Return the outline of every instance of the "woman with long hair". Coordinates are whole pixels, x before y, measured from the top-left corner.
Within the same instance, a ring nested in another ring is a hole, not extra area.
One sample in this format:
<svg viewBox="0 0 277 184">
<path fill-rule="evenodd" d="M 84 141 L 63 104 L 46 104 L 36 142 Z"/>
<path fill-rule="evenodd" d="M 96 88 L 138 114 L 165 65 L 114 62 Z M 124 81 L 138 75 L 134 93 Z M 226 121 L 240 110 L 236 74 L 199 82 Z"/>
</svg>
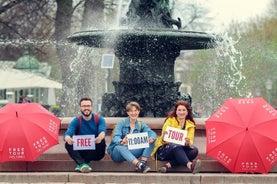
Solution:
<svg viewBox="0 0 277 184">
<path fill-rule="evenodd" d="M 193 145 L 194 141 L 195 127 L 195 122 L 193 118 L 193 113 L 190 104 L 185 101 L 176 101 L 174 108 L 168 115 L 163 126 L 162 130 L 162 134 L 157 139 L 153 151 L 151 155 L 155 155 L 156 159 L 163 161 L 168 161 L 167 163 L 158 169 L 158 172 L 165 173 L 172 167 L 179 166 L 184 166 L 191 170 L 192 173 L 194 174 L 198 172 L 201 165 L 201 161 L 199 160 L 194 161 L 198 154 L 198 148 Z M 164 141 L 164 136 L 168 133 L 166 130 L 168 126 L 175 128 L 181 129 L 187 131 L 187 136 L 185 139 L 185 144 L 181 145 Z"/>
</svg>

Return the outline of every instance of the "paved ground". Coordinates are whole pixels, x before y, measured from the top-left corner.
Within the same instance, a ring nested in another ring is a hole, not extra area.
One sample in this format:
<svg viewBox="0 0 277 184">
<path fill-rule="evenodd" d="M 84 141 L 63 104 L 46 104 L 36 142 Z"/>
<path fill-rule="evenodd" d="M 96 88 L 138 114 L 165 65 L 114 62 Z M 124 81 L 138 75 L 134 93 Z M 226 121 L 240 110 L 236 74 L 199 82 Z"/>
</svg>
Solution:
<svg viewBox="0 0 277 184">
<path fill-rule="evenodd" d="M 9 173 L 2 172 L 0 175 L 0 184 L 18 184 L 37 183 L 44 184 L 42 183 L 53 184 L 109 184 L 119 184 L 123 183 L 134 184 L 157 184 L 161 183 L 184 184 L 277 184 L 277 174 L 232 174 L 230 173 L 226 174 L 217 173 L 213 174 L 211 173 L 200 173 L 195 175 L 186 173 L 166 173 L 168 174 L 152 173 L 143 174 L 139 173 L 131 173 L 111 172 L 113 173 L 105 172 L 101 172 L 85 174 L 80 173 L 66 172 L 45 172 L 13 173 L 7 172 Z"/>
</svg>

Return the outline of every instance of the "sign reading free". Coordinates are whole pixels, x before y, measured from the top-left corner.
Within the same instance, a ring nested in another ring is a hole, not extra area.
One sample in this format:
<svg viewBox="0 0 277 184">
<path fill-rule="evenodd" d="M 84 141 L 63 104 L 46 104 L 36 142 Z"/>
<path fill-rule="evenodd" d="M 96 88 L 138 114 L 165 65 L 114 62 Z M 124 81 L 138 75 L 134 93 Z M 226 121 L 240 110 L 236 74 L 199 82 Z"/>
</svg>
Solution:
<svg viewBox="0 0 277 184">
<path fill-rule="evenodd" d="M 166 128 L 166 132 L 163 139 L 165 141 L 178 144 L 183 145 L 185 145 L 185 139 L 187 136 L 187 131 L 185 130 L 180 129 L 176 128 L 174 128 L 169 126 Z"/>
<path fill-rule="evenodd" d="M 73 150 L 95 150 L 95 135 L 74 135 L 73 138 L 74 143 L 73 144 Z"/>
<path fill-rule="evenodd" d="M 129 150 L 134 149 L 144 148 L 149 147 L 148 134 L 147 132 L 142 132 L 144 133 L 139 133 L 129 134 L 127 135 L 128 141 L 128 148 Z"/>
</svg>

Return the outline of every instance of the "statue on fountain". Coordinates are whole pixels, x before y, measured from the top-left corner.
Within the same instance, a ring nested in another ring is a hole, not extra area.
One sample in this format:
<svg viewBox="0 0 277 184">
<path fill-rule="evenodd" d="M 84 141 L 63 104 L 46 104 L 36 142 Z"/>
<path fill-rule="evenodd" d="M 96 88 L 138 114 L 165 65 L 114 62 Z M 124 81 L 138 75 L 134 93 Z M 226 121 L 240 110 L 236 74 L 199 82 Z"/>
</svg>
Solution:
<svg viewBox="0 0 277 184">
<path fill-rule="evenodd" d="M 129 11 L 127 12 L 128 22 L 129 25 L 135 25 L 135 28 L 173 28 L 173 25 L 177 26 L 178 29 L 181 29 L 181 19 L 177 17 L 177 20 L 171 18 L 171 10 L 169 4 L 169 0 L 132 0 L 129 6 Z"/>
</svg>

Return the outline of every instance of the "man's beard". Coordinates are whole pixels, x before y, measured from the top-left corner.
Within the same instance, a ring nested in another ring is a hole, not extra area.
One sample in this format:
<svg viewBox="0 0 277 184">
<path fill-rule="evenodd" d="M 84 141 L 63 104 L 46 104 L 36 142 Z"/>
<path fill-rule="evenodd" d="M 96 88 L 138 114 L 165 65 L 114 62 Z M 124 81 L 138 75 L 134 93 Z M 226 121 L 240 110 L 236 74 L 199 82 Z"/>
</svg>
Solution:
<svg viewBox="0 0 277 184">
<path fill-rule="evenodd" d="M 87 114 L 86 114 L 82 111 L 81 110 L 82 115 L 86 117 L 89 117 L 91 115 L 92 111 L 91 111 Z"/>
</svg>

